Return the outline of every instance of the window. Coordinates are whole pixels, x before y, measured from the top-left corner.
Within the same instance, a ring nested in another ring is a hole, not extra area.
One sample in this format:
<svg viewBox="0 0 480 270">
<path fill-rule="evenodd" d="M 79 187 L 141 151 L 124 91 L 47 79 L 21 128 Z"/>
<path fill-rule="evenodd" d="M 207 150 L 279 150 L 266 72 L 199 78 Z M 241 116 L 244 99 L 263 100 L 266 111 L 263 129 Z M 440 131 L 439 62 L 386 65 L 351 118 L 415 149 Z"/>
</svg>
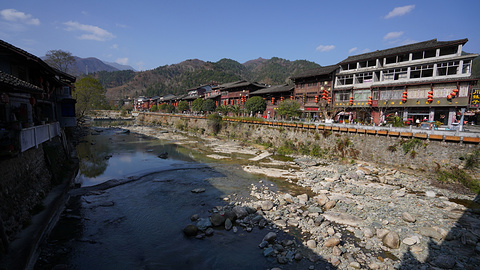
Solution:
<svg viewBox="0 0 480 270">
<path fill-rule="evenodd" d="M 423 65 L 419 66 L 415 66 L 411 68 L 410 77 L 411 79 L 415 78 L 419 78 L 432 77 L 433 75 L 433 65 Z"/>
<path fill-rule="evenodd" d="M 350 97 L 350 91 L 340 91 L 335 93 L 335 100 L 338 101 L 349 101 Z"/>
<path fill-rule="evenodd" d="M 471 72 L 472 60 L 464 60 L 463 63 L 462 70 L 462 74 L 470 74 Z"/>
<path fill-rule="evenodd" d="M 385 70 L 383 73 L 383 81 L 397 80 L 402 79 L 407 79 L 407 68 L 399 68 L 395 69 Z"/>
<path fill-rule="evenodd" d="M 446 62 L 437 64 L 437 76 L 440 76 L 453 75 L 457 74 L 459 66 L 459 62 L 457 61 L 453 61 L 449 62 Z"/>
<path fill-rule="evenodd" d="M 460 84 L 459 93 L 459 97 L 467 97 L 468 95 L 469 84 L 467 83 L 462 83 Z"/>
<path fill-rule="evenodd" d="M 370 90 L 357 90 L 355 91 L 354 92 L 354 100 L 357 101 L 367 101 L 369 96 L 370 96 L 371 92 Z"/>
<path fill-rule="evenodd" d="M 452 83 L 448 84 L 435 84 L 433 88 L 433 97 L 436 98 L 444 98 L 451 93 L 453 89 L 457 89 L 455 88 L 457 87 L 455 83 Z"/>
<path fill-rule="evenodd" d="M 402 87 L 397 87 L 393 88 L 391 87 L 387 87 L 385 88 L 381 88 L 380 93 L 380 98 L 383 100 L 395 100 L 402 99 L 403 93 L 406 90 Z"/>
<path fill-rule="evenodd" d="M 356 83 L 360 83 L 358 84 L 365 83 L 369 83 L 373 82 L 373 73 L 371 72 L 367 72 L 365 73 L 360 73 L 355 75 Z"/>
<path fill-rule="evenodd" d="M 427 58 L 435 57 L 436 55 L 436 51 L 435 49 L 431 49 L 433 50 L 421 51 L 412 53 L 412 60 L 419 60 Z"/>
<path fill-rule="evenodd" d="M 353 70 L 357 68 L 356 63 L 351 63 L 347 64 L 341 65 L 341 69 L 344 70 Z"/>
<path fill-rule="evenodd" d="M 373 90 L 372 93 L 372 99 L 374 100 L 378 100 L 380 96 L 379 94 L 379 90 Z"/>
<path fill-rule="evenodd" d="M 422 86 L 415 86 L 409 87 L 407 92 L 408 94 L 408 98 L 415 99 L 421 99 L 428 98 L 428 93 L 431 89 L 430 85 L 426 85 Z"/>
<path fill-rule="evenodd" d="M 458 50 L 458 46 L 454 45 L 456 46 L 444 47 L 445 48 L 440 48 L 440 56 L 455 54 L 456 54 Z"/>
<path fill-rule="evenodd" d="M 337 84 L 340 85 L 349 85 L 353 84 L 353 75 L 345 75 L 341 76 L 338 76 L 337 79 Z"/>
</svg>

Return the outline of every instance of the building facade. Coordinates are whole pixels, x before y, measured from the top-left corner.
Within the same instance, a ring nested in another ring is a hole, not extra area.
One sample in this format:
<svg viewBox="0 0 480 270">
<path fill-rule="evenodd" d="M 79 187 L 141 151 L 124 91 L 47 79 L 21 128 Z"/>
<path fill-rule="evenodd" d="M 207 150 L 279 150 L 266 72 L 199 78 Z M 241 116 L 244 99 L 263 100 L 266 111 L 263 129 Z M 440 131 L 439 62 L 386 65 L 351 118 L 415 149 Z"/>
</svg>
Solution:
<svg viewBox="0 0 480 270">
<path fill-rule="evenodd" d="M 345 115 L 349 115 L 348 119 L 366 123 L 382 124 L 389 115 L 397 115 L 407 122 L 430 121 L 438 121 L 451 127 L 459 123 L 461 115 L 470 107 L 470 95 L 477 82 L 478 78 L 472 77 L 472 60 L 479 55 L 466 53 L 461 50 L 468 39 L 449 41 L 439 41 L 435 39 L 427 41 L 349 57 L 339 63 L 335 78 L 333 106 Z"/>
</svg>

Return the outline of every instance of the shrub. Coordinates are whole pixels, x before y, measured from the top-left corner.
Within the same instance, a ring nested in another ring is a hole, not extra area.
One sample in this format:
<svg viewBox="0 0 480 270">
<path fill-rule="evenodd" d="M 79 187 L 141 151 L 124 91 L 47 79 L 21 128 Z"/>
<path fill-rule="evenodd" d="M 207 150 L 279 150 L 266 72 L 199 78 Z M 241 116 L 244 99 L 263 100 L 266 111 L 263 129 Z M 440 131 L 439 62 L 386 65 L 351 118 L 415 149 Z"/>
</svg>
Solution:
<svg viewBox="0 0 480 270">
<path fill-rule="evenodd" d="M 212 129 L 212 133 L 217 135 L 221 128 L 222 118 L 219 114 L 215 113 L 216 114 L 210 114 L 207 118 L 209 127 Z"/>
</svg>

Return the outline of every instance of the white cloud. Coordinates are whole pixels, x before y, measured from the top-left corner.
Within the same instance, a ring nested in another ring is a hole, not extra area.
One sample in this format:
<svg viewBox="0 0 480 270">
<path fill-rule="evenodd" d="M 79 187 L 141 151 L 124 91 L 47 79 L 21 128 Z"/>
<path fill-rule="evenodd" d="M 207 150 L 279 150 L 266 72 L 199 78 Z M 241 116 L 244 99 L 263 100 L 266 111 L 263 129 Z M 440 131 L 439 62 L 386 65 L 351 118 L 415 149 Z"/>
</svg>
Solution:
<svg viewBox="0 0 480 270">
<path fill-rule="evenodd" d="M 128 58 L 118 58 L 118 59 L 114 61 L 117 63 L 123 65 L 127 65 L 129 60 Z"/>
<path fill-rule="evenodd" d="M 36 18 L 33 18 L 32 15 L 21 12 L 14 9 L 5 9 L 0 11 L 0 16 L 5 20 L 13 22 L 18 22 L 31 25 L 38 25 L 40 24 L 40 20 Z"/>
<path fill-rule="evenodd" d="M 409 5 L 401 7 L 396 7 L 384 17 L 385 19 L 394 18 L 392 17 L 402 16 L 408 13 L 414 9 L 415 7 L 415 5 Z"/>
<path fill-rule="evenodd" d="M 351 48 L 348 52 L 351 53 L 355 52 L 358 48 L 356 47 Z"/>
<path fill-rule="evenodd" d="M 316 49 L 317 51 L 326 52 L 333 50 L 336 47 L 333 45 L 319 45 Z"/>
<path fill-rule="evenodd" d="M 386 40 L 394 39 L 398 38 L 404 34 L 403 30 L 398 32 L 390 32 L 385 35 L 383 39 Z"/>
<path fill-rule="evenodd" d="M 359 52 L 363 54 L 363 53 L 367 53 L 370 52 L 370 49 L 366 48 L 361 51 Z"/>
<path fill-rule="evenodd" d="M 78 23 L 78 22 L 69 21 L 64 23 L 67 27 L 65 30 L 70 31 L 76 31 L 87 32 L 77 38 L 82 39 L 88 40 L 105 41 L 114 38 L 115 36 L 111 33 L 103 29 L 96 26 L 90 25 L 86 25 Z"/>
<path fill-rule="evenodd" d="M 110 47 L 113 49 L 118 49 L 119 45 L 118 47 L 118 44 L 114 44 Z"/>
</svg>

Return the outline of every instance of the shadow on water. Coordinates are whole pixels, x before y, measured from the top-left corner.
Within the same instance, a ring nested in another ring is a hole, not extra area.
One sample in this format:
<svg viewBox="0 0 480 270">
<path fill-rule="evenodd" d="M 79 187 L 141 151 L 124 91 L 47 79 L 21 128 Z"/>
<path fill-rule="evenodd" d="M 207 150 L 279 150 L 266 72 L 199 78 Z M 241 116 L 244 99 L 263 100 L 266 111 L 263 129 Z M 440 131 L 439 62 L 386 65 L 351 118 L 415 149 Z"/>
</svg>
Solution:
<svg viewBox="0 0 480 270">
<path fill-rule="evenodd" d="M 232 164 L 212 166 L 195 162 L 187 150 L 176 145 L 170 145 L 139 135 L 126 133 L 112 129 L 106 129 L 85 139 L 78 153 L 85 169 L 94 171 L 79 175 L 82 187 L 72 190 L 71 199 L 67 207 L 43 248 L 35 269 L 49 269 L 62 263 L 70 269 L 267 269 L 276 267 L 289 269 L 335 269 L 327 261 L 303 246 L 301 236 L 294 231 L 283 231 L 268 224 L 264 227 L 258 225 L 262 217 L 258 218 L 256 209 L 244 208 L 249 215 L 233 223 L 238 230 L 225 230 L 224 225 L 213 227 L 213 234 L 207 237 L 203 231 L 195 237 L 187 237 L 182 230 L 189 224 L 199 225 L 216 213 L 229 217 L 234 206 L 233 201 L 248 197 L 250 186 L 259 182 L 258 177 L 250 175 L 240 170 L 233 170 Z M 277 232 L 277 240 L 270 243 L 270 257 L 258 246 L 268 232 Z M 168 152 L 168 159 L 157 158 L 157 153 Z M 303 259 L 296 261 L 293 256 L 298 252 L 303 253 Z M 195 213 L 200 218 L 195 221 L 190 220 Z M 277 258 L 278 254 L 284 255 L 281 264 Z M 102 165 L 97 167 L 93 165 L 96 160 Z"/>
</svg>

